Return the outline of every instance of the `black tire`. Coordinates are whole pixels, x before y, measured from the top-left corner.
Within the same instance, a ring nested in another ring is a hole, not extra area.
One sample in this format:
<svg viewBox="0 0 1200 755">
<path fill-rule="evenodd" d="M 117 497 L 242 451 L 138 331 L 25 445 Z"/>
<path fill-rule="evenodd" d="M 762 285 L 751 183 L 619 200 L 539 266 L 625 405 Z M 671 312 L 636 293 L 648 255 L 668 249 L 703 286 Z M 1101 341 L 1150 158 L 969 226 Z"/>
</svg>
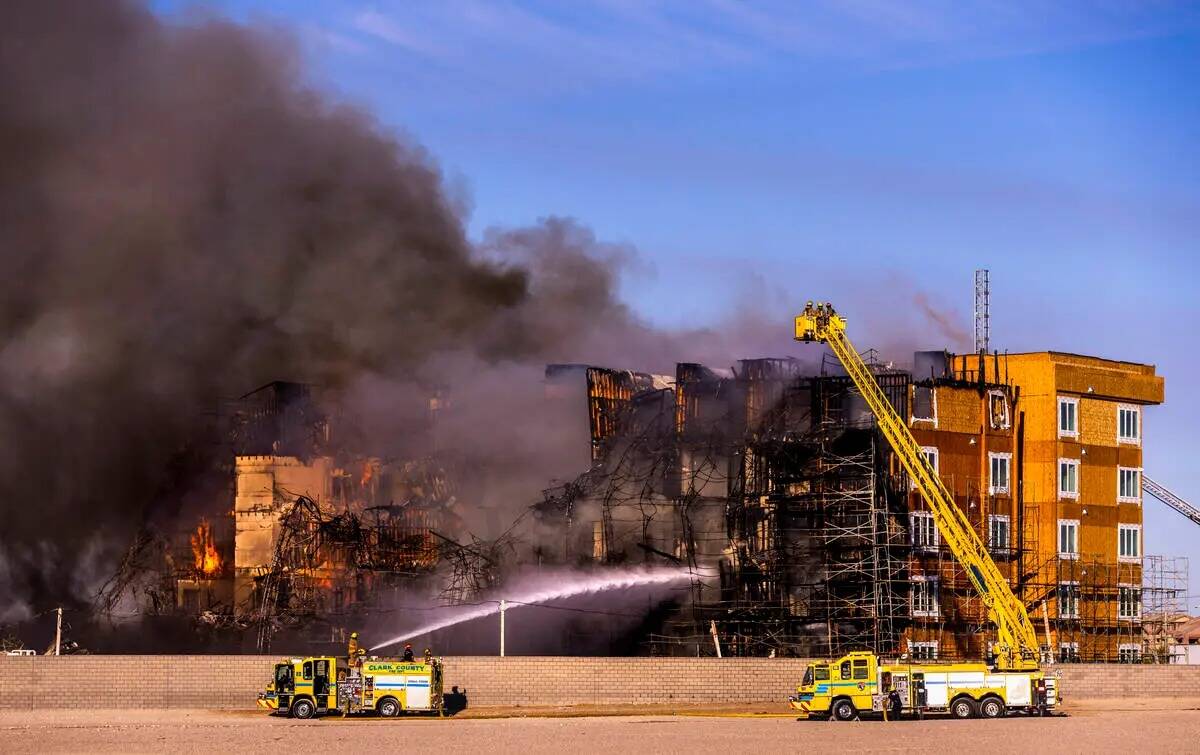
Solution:
<svg viewBox="0 0 1200 755">
<path fill-rule="evenodd" d="M 975 717 L 977 713 L 975 701 L 971 698 L 963 696 L 956 699 L 951 703 L 950 710 L 952 717 L 960 719 L 967 719 Z"/>
<path fill-rule="evenodd" d="M 986 697 L 980 704 L 979 709 L 980 715 L 984 718 L 999 718 L 1004 716 L 1006 711 L 1003 701 L 996 697 Z"/>
<path fill-rule="evenodd" d="M 307 699 L 300 699 L 293 702 L 290 711 L 291 716 L 298 719 L 309 719 L 313 718 L 316 712 L 315 704 L 311 701 Z"/>
<path fill-rule="evenodd" d="M 391 697 L 386 697 L 379 701 L 375 707 L 380 716 L 386 718 L 393 718 L 399 716 L 401 708 L 397 700 Z"/>
<path fill-rule="evenodd" d="M 840 721 L 849 721 L 854 719 L 857 715 L 857 711 L 852 702 L 848 699 L 843 698 L 833 702 L 831 709 L 831 713 L 832 717 Z"/>
</svg>

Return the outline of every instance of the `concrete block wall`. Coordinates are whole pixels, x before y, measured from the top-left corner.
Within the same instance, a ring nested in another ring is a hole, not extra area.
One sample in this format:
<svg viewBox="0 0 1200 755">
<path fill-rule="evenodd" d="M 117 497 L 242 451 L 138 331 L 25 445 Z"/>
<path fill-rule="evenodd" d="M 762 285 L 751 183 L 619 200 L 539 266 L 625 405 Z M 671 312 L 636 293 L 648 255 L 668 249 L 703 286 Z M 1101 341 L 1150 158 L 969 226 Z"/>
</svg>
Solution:
<svg viewBox="0 0 1200 755">
<path fill-rule="evenodd" d="M 459 657 L 447 660 L 446 689 L 456 684 L 467 693 L 469 704 L 482 706 L 505 705 L 653 704 L 660 703 L 735 703 L 781 701 L 794 692 L 808 661 L 798 659 L 726 659 L 704 658 Z"/>
<path fill-rule="evenodd" d="M 469 706 L 497 706 L 780 703 L 794 691 L 807 661 L 797 659 L 625 658 L 527 657 L 454 657 L 446 659 L 446 690 L 455 685 L 466 692 Z M 112 656 L 16 657 L 0 656 L 0 709 L 79 708 L 200 708 L 221 709 L 254 708 L 257 695 L 269 681 L 276 656 Z M 1066 701 L 1100 698 L 1200 697 L 1200 666 L 1147 666 L 1072 664 L 1054 667 L 1060 672 Z"/>
<path fill-rule="evenodd" d="M 48 656 L 18 657 L 0 656 L 0 708 L 14 709 L 65 708 L 255 708 L 257 695 L 270 680 L 276 656 L 123 656 L 79 655 L 58 657 Z"/>
<path fill-rule="evenodd" d="M 1054 668 L 1061 672 L 1061 684 L 1065 698 L 1069 703 L 1070 699 L 1188 697 L 1200 700 L 1200 665 L 1123 665 L 1101 664 L 1063 664 Z"/>
</svg>

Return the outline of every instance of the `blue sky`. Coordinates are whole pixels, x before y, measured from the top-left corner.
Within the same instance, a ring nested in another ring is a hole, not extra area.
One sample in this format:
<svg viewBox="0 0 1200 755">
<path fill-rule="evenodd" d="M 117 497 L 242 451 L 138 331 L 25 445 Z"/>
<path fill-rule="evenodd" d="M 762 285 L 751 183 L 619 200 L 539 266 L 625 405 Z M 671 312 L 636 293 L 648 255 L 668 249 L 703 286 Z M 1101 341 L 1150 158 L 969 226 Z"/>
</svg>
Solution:
<svg viewBox="0 0 1200 755">
<path fill-rule="evenodd" d="M 1146 412 L 1146 470 L 1200 504 L 1200 465 L 1194 463 L 1199 358 L 1195 259 L 1200 246 L 1200 3 L 1163 1 L 1007 2 L 600 0 L 593 2 L 233 0 L 200 4 L 160 0 L 153 5 L 172 18 L 209 8 L 245 21 L 285 26 L 300 42 L 312 75 L 325 87 L 376 113 L 383 124 L 426 145 L 471 207 L 470 230 L 525 224 L 549 214 L 575 216 L 605 240 L 632 244 L 640 254 L 623 283 L 624 296 L 646 319 L 669 326 L 715 321 L 749 305 L 785 311 L 807 298 L 831 299 L 864 324 L 852 332 L 860 348 L 872 345 L 871 326 L 911 322 L 928 335 L 928 348 L 962 347 L 911 315 L 918 292 L 969 331 L 972 270 L 988 266 L 993 280 L 993 347 L 1012 351 L 1054 349 L 1153 363 L 1167 379 L 1167 404 Z M 1146 552 L 1189 556 L 1200 581 L 1200 530 L 1153 500 L 1146 501 Z M 1200 587 L 1189 604 L 1199 613 Z"/>
</svg>

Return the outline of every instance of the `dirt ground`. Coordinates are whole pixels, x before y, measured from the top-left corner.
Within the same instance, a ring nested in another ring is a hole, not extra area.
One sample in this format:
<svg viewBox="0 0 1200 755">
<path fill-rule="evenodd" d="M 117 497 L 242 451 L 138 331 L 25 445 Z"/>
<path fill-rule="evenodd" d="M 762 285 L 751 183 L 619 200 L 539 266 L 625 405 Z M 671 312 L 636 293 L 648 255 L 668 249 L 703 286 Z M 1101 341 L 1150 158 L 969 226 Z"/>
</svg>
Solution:
<svg viewBox="0 0 1200 755">
<path fill-rule="evenodd" d="M 1117 709 L 1083 708 L 1063 717 L 965 721 L 945 720 L 834 723 L 800 721 L 777 711 L 772 715 L 709 711 L 635 716 L 561 715 L 511 717 L 516 711 L 490 711 L 511 716 L 488 718 L 489 711 L 475 711 L 472 718 L 387 720 L 371 719 L 296 721 L 250 712 L 176 710 L 114 711 L 0 711 L 0 752 L 200 752 L 277 753 L 297 750 L 311 752 L 361 751 L 561 753 L 565 752 L 762 753 L 807 750 L 847 752 L 960 751 L 966 747 L 998 752 L 1194 751 L 1200 736 L 1200 709 L 1164 708 Z"/>
</svg>

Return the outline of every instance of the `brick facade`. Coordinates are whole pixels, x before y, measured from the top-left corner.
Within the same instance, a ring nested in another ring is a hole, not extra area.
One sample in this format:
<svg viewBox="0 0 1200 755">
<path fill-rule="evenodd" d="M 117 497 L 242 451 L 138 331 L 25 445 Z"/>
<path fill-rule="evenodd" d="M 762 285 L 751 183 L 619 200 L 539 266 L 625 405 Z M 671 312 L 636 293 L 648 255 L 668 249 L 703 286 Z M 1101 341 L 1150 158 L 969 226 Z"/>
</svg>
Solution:
<svg viewBox="0 0 1200 755">
<path fill-rule="evenodd" d="M 465 690 L 470 706 L 530 706 L 602 704 L 782 703 L 801 678 L 806 660 L 792 659 L 499 657 L 457 657 L 447 659 L 446 688 L 456 685 Z M 0 657 L 0 709 L 75 708 L 194 708 L 221 709 L 254 708 L 256 697 L 270 678 L 275 656 L 126 656 Z M 1059 666 L 1065 700 L 1112 697 L 1194 697 L 1200 686 L 1200 666 L 1144 666 L 1072 664 Z"/>
</svg>

